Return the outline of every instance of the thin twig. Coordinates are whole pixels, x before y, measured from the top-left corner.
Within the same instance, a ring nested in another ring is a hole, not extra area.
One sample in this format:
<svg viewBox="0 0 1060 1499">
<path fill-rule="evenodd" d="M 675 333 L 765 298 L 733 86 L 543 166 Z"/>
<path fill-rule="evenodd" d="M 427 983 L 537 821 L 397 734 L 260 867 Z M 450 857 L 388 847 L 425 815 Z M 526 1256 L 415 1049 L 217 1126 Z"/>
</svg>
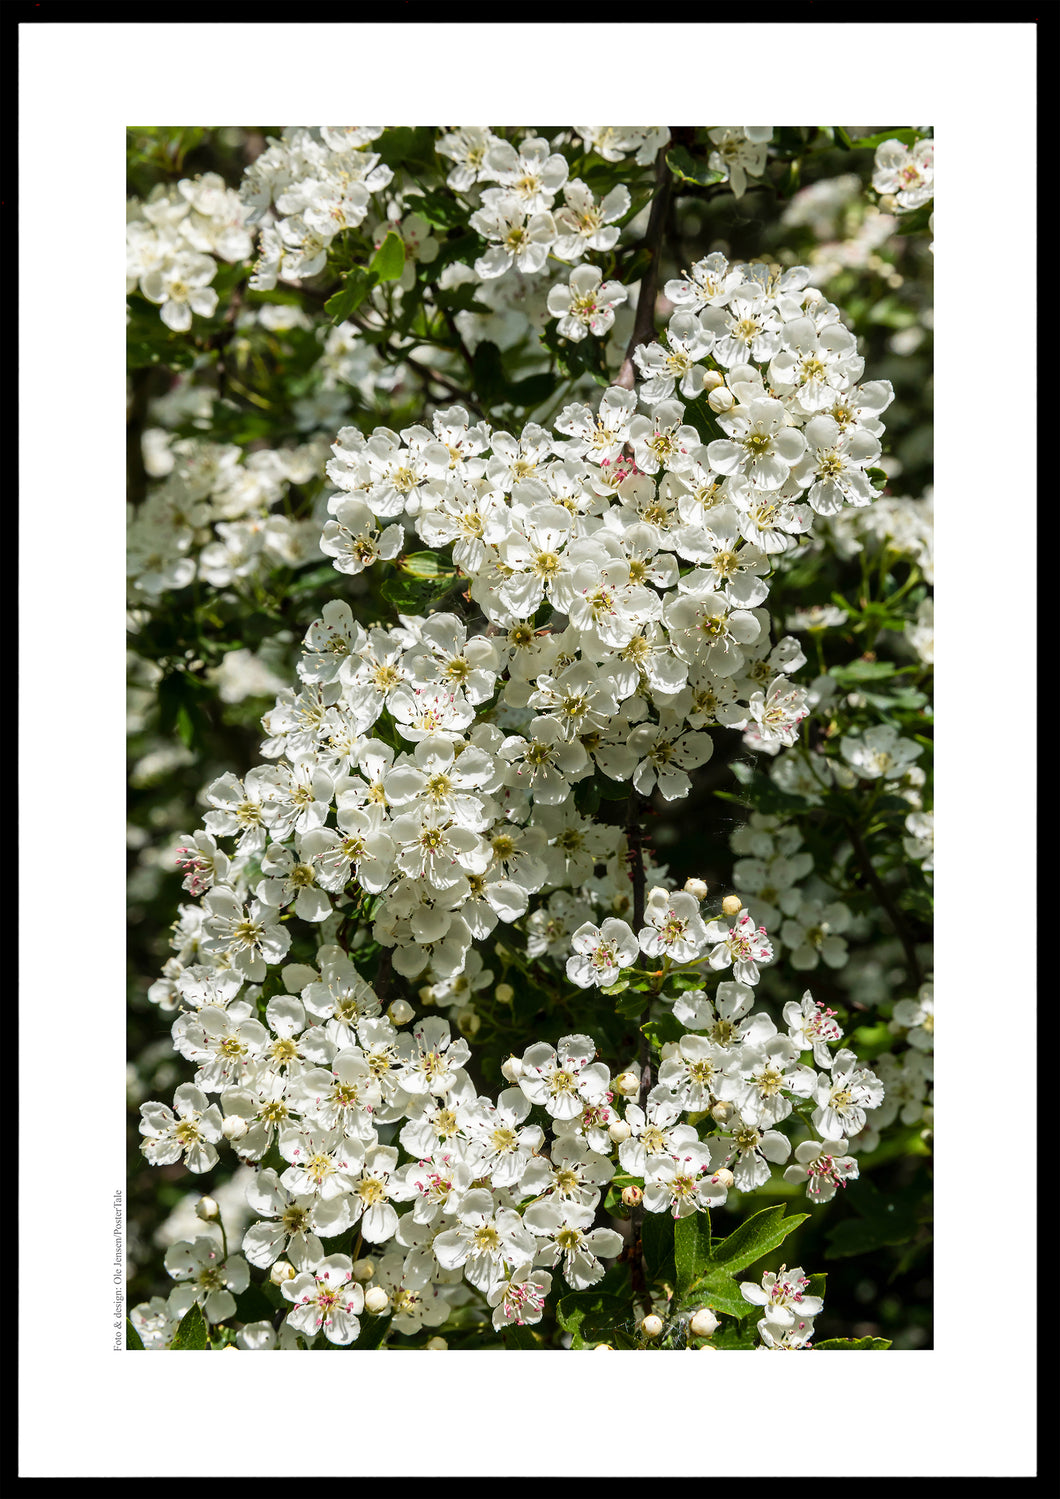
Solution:
<svg viewBox="0 0 1060 1499">
<path fill-rule="evenodd" d="M 634 389 L 635 377 L 633 355 L 637 348 L 651 341 L 654 336 L 654 317 L 663 234 L 674 179 L 667 163 L 666 148 L 662 148 L 656 159 L 656 191 L 652 205 L 644 244 L 651 254 L 650 264 L 641 279 L 633 331 L 624 360 L 614 384 L 629 390 Z"/>
</svg>

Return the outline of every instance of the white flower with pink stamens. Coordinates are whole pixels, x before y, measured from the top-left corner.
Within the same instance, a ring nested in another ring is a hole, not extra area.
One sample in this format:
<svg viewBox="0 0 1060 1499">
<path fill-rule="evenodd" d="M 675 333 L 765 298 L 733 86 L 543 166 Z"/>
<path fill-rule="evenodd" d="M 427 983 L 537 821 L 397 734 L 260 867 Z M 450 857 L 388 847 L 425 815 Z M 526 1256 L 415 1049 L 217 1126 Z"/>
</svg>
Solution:
<svg viewBox="0 0 1060 1499">
<path fill-rule="evenodd" d="M 771 962 L 774 954 L 764 926 L 756 926 L 749 912 L 743 909 L 730 926 L 720 919 L 707 924 L 706 933 L 708 939 L 716 943 L 708 957 L 709 967 L 719 970 L 732 965 L 734 978 L 739 982 L 752 985 L 757 983 L 760 976 L 758 964 Z"/>
</svg>

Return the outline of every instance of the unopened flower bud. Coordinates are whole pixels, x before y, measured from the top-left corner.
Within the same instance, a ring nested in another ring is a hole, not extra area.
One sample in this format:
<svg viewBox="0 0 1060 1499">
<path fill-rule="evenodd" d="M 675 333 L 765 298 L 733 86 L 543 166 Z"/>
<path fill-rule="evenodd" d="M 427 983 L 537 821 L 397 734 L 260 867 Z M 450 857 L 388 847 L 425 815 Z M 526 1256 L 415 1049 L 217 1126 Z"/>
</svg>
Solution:
<svg viewBox="0 0 1060 1499">
<path fill-rule="evenodd" d="M 517 1083 L 522 1071 L 522 1064 L 520 1059 L 514 1056 L 510 1056 L 501 1066 L 501 1071 L 506 1080 L 512 1083 Z"/>
<path fill-rule="evenodd" d="M 723 385 L 711 391 L 707 398 L 707 403 L 711 410 L 717 414 L 721 414 L 730 410 L 736 405 L 736 399 L 732 392 Z"/>
<path fill-rule="evenodd" d="M 635 1185 L 629 1185 L 624 1188 L 621 1195 L 623 1203 L 628 1207 L 634 1207 L 639 1206 L 643 1198 L 643 1193 L 641 1188 Z"/>
<path fill-rule="evenodd" d="M 705 1307 L 698 1310 L 690 1320 L 690 1330 L 695 1337 L 709 1338 L 717 1328 L 719 1324 L 718 1318 L 710 1308 Z"/>
<path fill-rule="evenodd" d="M 404 998 L 397 998 L 388 1007 L 387 1014 L 392 1023 L 396 1026 L 406 1025 L 413 1017 L 414 1011 L 411 1005 Z"/>
<path fill-rule="evenodd" d="M 239 1116 L 233 1115 L 224 1119 L 222 1126 L 222 1133 L 225 1139 L 231 1142 L 237 1141 L 246 1135 L 249 1127 L 247 1121 Z"/>
<path fill-rule="evenodd" d="M 654 1339 L 661 1335 L 663 1328 L 663 1323 L 661 1318 L 654 1314 L 650 1314 L 643 1318 L 640 1324 L 640 1330 L 645 1339 Z"/>
<path fill-rule="evenodd" d="M 596 1344 L 593 1351 L 613 1351 L 612 1346 L 605 1343 Z"/>
<path fill-rule="evenodd" d="M 611 1140 L 616 1144 L 620 1144 L 629 1139 L 632 1132 L 630 1127 L 624 1120 L 616 1119 L 608 1128 L 608 1133 Z"/>
<path fill-rule="evenodd" d="M 707 899 L 708 889 L 707 885 L 703 880 L 691 877 L 686 880 L 683 889 L 701 901 Z"/>
<path fill-rule="evenodd" d="M 364 1310 L 373 1315 L 379 1315 L 389 1307 L 389 1297 L 385 1289 L 380 1286 L 372 1286 L 364 1294 Z"/>
<path fill-rule="evenodd" d="M 462 1035 L 466 1037 L 473 1037 L 481 1027 L 481 1019 L 476 1010 L 471 1007 L 467 1007 L 458 1011 L 456 1018 L 457 1027 Z"/>
<path fill-rule="evenodd" d="M 722 1187 L 726 1190 L 731 1189 L 734 1185 L 735 1180 L 733 1172 L 726 1168 L 721 1168 L 713 1175 L 711 1179 L 713 1183 Z"/>
<path fill-rule="evenodd" d="M 512 986 L 505 983 L 498 984 L 494 992 L 494 996 L 497 1002 L 504 1005 L 510 1005 L 514 998 L 514 990 Z"/>
<path fill-rule="evenodd" d="M 375 1273 L 375 1262 L 370 1258 L 356 1260 L 352 1268 L 352 1276 L 355 1281 L 364 1282 L 370 1281 Z"/>
<path fill-rule="evenodd" d="M 434 991 L 430 986 L 425 986 L 418 991 L 418 996 L 421 1002 L 425 1006 L 433 1006 L 436 1002 Z"/>
<path fill-rule="evenodd" d="M 626 1071 L 617 1076 L 614 1080 L 613 1085 L 615 1091 L 624 1096 L 631 1097 L 638 1093 L 640 1084 L 638 1076 L 633 1071 Z"/>
<path fill-rule="evenodd" d="M 743 907 L 742 899 L 738 896 L 733 894 L 725 897 L 722 903 L 722 912 L 727 916 L 734 916 L 739 914 Z"/>
<path fill-rule="evenodd" d="M 727 1124 L 735 1112 L 733 1104 L 726 1100 L 720 1100 L 712 1106 L 710 1111 L 712 1118 L 720 1125 Z"/>
<path fill-rule="evenodd" d="M 721 373 L 715 370 L 708 370 L 705 374 L 703 384 L 703 388 L 708 394 L 718 388 L 724 385 L 724 378 Z"/>
<path fill-rule="evenodd" d="M 196 1216 L 206 1222 L 217 1221 L 220 1217 L 219 1207 L 215 1200 L 208 1196 L 202 1196 L 195 1207 Z"/>
<path fill-rule="evenodd" d="M 269 1279 L 274 1285 L 279 1286 L 295 1277 L 297 1273 L 294 1267 L 287 1261 L 281 1259 L 274 1262 L 270 1269 Z"/>
<path fill-rule="evenodd" d="M 425 1346 L 426 1349 L 432 1351 L 443 1351 L 448 1349 L 448 1344 L 446 1340 L 438 1335 L 428 1340 Z"/>
</svg>

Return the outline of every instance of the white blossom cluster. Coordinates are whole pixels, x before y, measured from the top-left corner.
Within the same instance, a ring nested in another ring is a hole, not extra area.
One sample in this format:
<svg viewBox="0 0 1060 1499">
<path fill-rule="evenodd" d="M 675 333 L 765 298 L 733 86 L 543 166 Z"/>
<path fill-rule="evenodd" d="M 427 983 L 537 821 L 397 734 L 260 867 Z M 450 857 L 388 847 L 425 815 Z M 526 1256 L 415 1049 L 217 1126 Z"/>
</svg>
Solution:
<svg viewBox="0 0 1060 1499">
<path fill-rule="evenodd" d="M 869 504 L 888 384 L 864 384 L 854 339 L 800 267 L 780 275 L 711 255 L 665 289 L 676 309 L 663 340 L 637 350 L 638 389 L 609 388 L 595 408 L 569 404 L 553 424 L 508 435 L 453 407 L 404 432 L 341 430 L 327 472 L 337 487 L 320 545 L 343 574 L 403 555 L 409 529 L 452 570 L 456 608 L 366 628 L 337 600 L 308 628 L 294 688 L 265 717 L 264 765 L 207 787 L 205 827 L 182 841 L 185 886 L 202 904 L 182 907 L 170 963 L 150 998 L 176 1014 L 173 1044 L 198 1069 L 173 1102 L 141 1105 L 146 1158 L 209 1170 L 224 1137 L 251 1163 L 276 1145 L 288 1169 L 260 1171 L 242 1257 L 272 1272 L 292 1308 L 280 1340 L 320 1333 L 339 1345 L 357 1338 L 362 1310 L 389 1307 L 405 1329 L 441 1325 L 467 1285 L 488 1299 L 496 1327 L 537 1320 L 556 1268 L 575 1290 L 595 1283 L 621 1244 L 617 1232 L 591 1226 L 616 1165 L 643 1182 L 644 1208 L 678 1217 L 762 1184 L 792 1150 L 778 1126 L 800 1106 L 814 1130 L 787 1170 L 819 1201 L 857 1171 L 845 1148 L 884 1096 L 879 1080 L 844 1049 L 834 1016 L 806 997 L 785 1007 L 786 1034 L 751 1007 L 760 964 L 773 957 L 765 926 L 731 897 L 713 918 L 701 911 L 705 887 L 674 891 L 649 867 L 643 927 L 634 933 L 626 831 L 578 812 L 573 788 L 594 774 L 675 800 L 712 751 L 709 724 L 751 728 L 764 745 L 792 746 L 808 698 L 783 675 L 805 659 L 791 636 L 772 645 L 765 605 L 774 560 L 808 533 L 814 516 Z M 644 955 L 664 969 L 733 970 L 712 999 L 696 988 L 670 1001 L 684 1035 L 664 1044 L 658 1082 L 643 1104 L 614 1105 L 639 1089 L 611 1076 L 587 1035 L 535 1043 L 506 1066 L 511 1087 L 494 1100 L 478 1096 L 463 1067 L 470 1049 L 440 1016 L 418 1021 L 402 999 L 387 1010 L 349 955 L 374 942 L 401 975 L 457 1008 L 486 971 L 472 947 L 503 922 L 524 922 L 529 960 L 553 963 L 575 987 L 616 987 Z M 174 1272 L 218 1321 L 245 1282 L 242 1260 L 189 1244 L 171 1252 Z M 366 1291 L 349 1256 L 324 1254 L 321 1240 L 353 1228 L 383 1254 Z M 788 912 L 792 950 L 837 957 L 801 903 Z M 315 965 L 288 962 L 293 920 L 318 928 Z M 226 450 L 193 452 L 212 475 L 198 497 L 228 492 Z M 704 439 L 685 405 L 705 393 L 723 436 Z M 283 987 L 260 1008 L 258 986 L 279 966 Z M 681 1116 L 709 1114 L 709 1140 Z M 527 1119 L 535 1105 L 552 1134 Z"/>
<path fill-rule="evenodd" d="M 145 298 L 159 306 L 161 319 L 172 331 L 185 332 L 191 328 L 193 315 L 211 316 L 219 298 L 210 284 L 216 274 L 218 258 L 232 264 L 247 259 L 253 248 L 239 196 L 214 172 L 190 179 L 181 179 L 174 187 L 156 186 L 146 201 L 132 199 L 127 206 L 126 253 L 127 292 L 138 288 Z"/>
<path fill-rule="evenodd" d="M 514 1085 L 494 1099 L 477 1094 L 464 1068 L 470 1049 L 441 1018 L 427 1017 L 406 1030 L 412 1009 L 400 1000 L 383 1016 L 378 998 L 339 947 L 320 948 L 315 981 L 268 1001 L 264 1024 L 255 1018 L 238 967 L 200 963 L 184 969 L 178 985 L 185 1008 L 172 1026 L 176 1049 L 197 1066 L 194 1083 L 178 1087 L 172 1108 L 155 1101 L 141 1104 L 143 1153 L 155 1165 L 182 1160 L 194 1173 L 211 1169 L 223 1136 L 247 1163 L 259 1162 L 275 1142 L 286 1170 L 261 1169 L 246 1194 L 257 1219 L 242 1237 L 242 1254 L 222 1257 L 213 1238 L 177 1243 L 166 1253 L 166 1268 L 180 1282 L 167 1301 L 140 1306 L 132 1316 L 147 1346 L 165 1346 L 179 1317 L 197 1300 L 209 1322 L 228 1319 L 254 1265 L 268 1270 L 292 1305 L 279 1345 L 291 1348 L 295 1334 L 346 1345 L 358 1336 L 362 1308 L 392 1314 L 399 1332 L 440 1325 L 464 1296 L 463 1281 L 487 1298 L 496 1328 L 538 1321 L 556 1268 L 573 1290 L 595 1285 L 623 1241 L 614 1229 L 593 1227 L 602 1194 L 619 1168 L 643 1183 L 643 1207 L 679 1218 L 725 1201 L 729 1190 L 753 1191 L 792 1150 L 778 1126 L 800 1098 L 811 1100 L 814 1138 L 798 1146 L 787 1178 L 805 1182 L 811 1200 L 826 1201 L 858 1168 L 842 1151 L 884 1096 L 879 1081 L 846 1051 L 830 1054 L 841 1031 L 809 995 L 785 1008 L 786 1035 L 765 1014 L 751 1014 L 752 989 L 737 982 L 721 984 L 712 1003 L 700 990 L 683 996 L 674 1010 L 693 1029 L 663 1049 L 658 1081 L 643 1106 L 628 1100 L 630 1075 L 612 1079 L 588 1035 L 534 1043 L 504 1067 Z M 351 1228 L 376 1249 L 367 1289 L 354 1279 L 354 1261 L 320 1243 Z M 721 1126 L 707 1141 L 681 1117 L 706 1112 Z M 315 971 L 289 964 L 284 983 L 296 986 Z M 549 1133 L 528 1118 L 534 1105 L 543 1111 Z"/>
<path fill-rule="evenodd" d="M 299 280 L 323 270 L 329 246 L 337 235 L 364 222 L 372 202 L 392 181 L 393 173 L 367 146 L 383 132 L 383 127 L 324 127 L 285 129 L 280 138 L 269 137 L 266 149 L 246 169 L 240 191 L 250 224 L 261 224 L 259 258 L 249 284 L 256 290 L 272 290 L 279 280 Z"/>
<path fill-rule="evenodd" d="M 127 535 L 127 573 L 132 601 L 157 600 L 164 592 L 185 587 L 198 577 L 215 587 L 238 586 L 277 565 L 295 567 L 319 557 L 320 524 L 313 520 L 297 521 L 277 509 L 291 483 L 302 484 L 320 477 L 328 447 L 318 438 L 297 447 L 246 452 L 238 444 L 221 444 L 198 438 L 184 438 L 165 443 L 169 470 L 138 507 L 130 506 Z"/>
</svg>

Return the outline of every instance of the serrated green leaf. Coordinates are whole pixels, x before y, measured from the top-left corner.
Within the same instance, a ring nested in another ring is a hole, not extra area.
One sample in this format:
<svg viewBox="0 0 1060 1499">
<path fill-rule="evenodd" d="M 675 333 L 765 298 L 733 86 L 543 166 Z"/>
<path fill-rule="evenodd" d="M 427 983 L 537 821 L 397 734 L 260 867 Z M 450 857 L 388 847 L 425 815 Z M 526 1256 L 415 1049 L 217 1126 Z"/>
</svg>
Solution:
<svg viewBox="0 0 1060 1499">
<path fill-rule="evenodd" d="M 408 202 L 412 211 L 418 214 L 434 227 L 449 229 L 466 222 L 468 210 L 445 190 L 440 189 L 429 192 L 421 197 L 409 198 Z"/>
<path fill-rule="evenodd" d="M 360 1330 L 358 1336 L 350 1346 L 355 1349 L 378 1349 L 383 1343 L 390 1329 L 391 1319 L 389 1315 L 381 1316 L 363 1315 L 360 1319 Z"/>
<path fill-rule="evenodd" d="M 691 1286 L 705 1273 L 711 1257 L 711 1227 L 709 1211 L 705 1209 L 676 1220 L 674 1230 L 674 1250 L 676 1274 L 675 1290 L 679 1299 L 683 1299 Z"/>
<path fill-rule="evenodd" d="M 882 131 L 867 137 L 852 139 L 851 144 L 854 149 L 875 149 L 886 141 L 896 140 L 908 148 L 912 146 L 918 140 L 923 138 L 915 129 L 907 127 L 900 127 L 887 131 Z"/>
<path fill-rule="evenodd" d="M 892 677 L 896 674 L 897 669 L 894 663 L 886 661 L 869 661 L 858 659 L 846 665 L 830 668 L 830 674 L 841 687 L 851 683 L 881 680 Z"/>
<path fill-rule="evenodd" d="M 780 1245 L 810 1214 L 804 1213 L 785 1217 L 785 1207 L 780 1205 L 764 1209 L 749 1218 L 724 1240 L 715 1241 L 711 1254 L 712 1263 L 723 1266 L 727 1272 L 734 1273 L 745 1268 Z"/>
<path fill-rule="evenodd" d="M 726 1271 L 712 1267 L 693 1284 L 685 1294 L 684 1302 L 688 1307 L 705 1305 L 714 1310 L 742 1319 L 758 1309 L 744 1298 L 735 1279 Z"/>
<path fill-rule="evenodd" d="M 758 1341 L 755 1329 L 750 1326 L 742 1326 L 726 1323 L 713 1334 L 710 1340 L 711 1345 L 720 1350 L 726 1351 L 749 1350 L 758 1347 Z"/>
<path fill-rule="evenodd" d="M 456 575 L 450 558 L 441 552 L 427 550 L 408 554 L 403 558 L 403 569 L 410 577 L 422 579 L 448 579 Z"/>
<path fill-rule="evenodd" d="M 173 1351 L 203 1351 L 209 1348 L 207 1323 L 199 1304 L 194 1304 L 181 1320 L 170 1346 Z"/>
<path fill-rule="evenodd" d="M 673 1280 L 677 1277 L 674 1260 L 674 1221 L 669 1213 L 651 1213 L 645 1212 L 641 1228 L 641 1245 L 648 1281 Z"/>
<path fill-rule="evenodd" d="M 629 1311 L 625 1302 L 614 1296 L 589 1290 L 567 1294 L 557 1303 L 556 1314 L 561 1327 L 572 1334 L 572 1348 L 587 1348 L 601 1342 L 614 1343 L 623 1323 L 629 1320 Z"/>
<path fill-rule="evenodd" d="M 125 1318 L 125 1345 L 126 1351 L 146 1351 L 143 1343 L 135 1327 L 129 1318 Z"/>
<path fill-rule="evenodd" d="M 340 290 L 325 302 L 324 310 L 336 325 L 345 321 L 359 307 L 376 283 L 374 275 L 360 267 L 354 267 L 347 274 Z"/>
<path fill-rule="evenodd" d="M 878 1338 L 867 1337 L 859 1339 L 830 1339 L 812 1345 L 814 1351 L 881 1351 L 890 1349 L 892 1345 L 889 1340 Z"/>
<path fill-rule="evenodd" d="M 368 271 L 379 283 L 395 281 L 402 275 L 405 264 L 405 247 L 404 242 L 399 234 L 391 230 L 387 234 L 369 263 Z"/>
<path fill-rule="evenodd" d="M 678 179 L 699 186 L 709 186 L 726 180 L 726 173 L 709 168 L 705 162 L 695 159 L 684 146 L 675 146 L 667 152 L 666 160 L 671 173 Z"/>
<path fill-rule="evenodd" d="M 648 1002 L 643 991 L 631 985 L 615 1003 L 615 1013 L 624 1017 L 636 1017 L 642 1015 L 647 1007 Z"/>
<path fill-rule="evenodd" d="M 503 1338 L 506 1347 L 526 1351 L 540 1349 L 542 1345 L 538 1338 L 530 1327 L 525 1325 L 514 1325 L 504 1329 Z"/>
<path fill-rule="evenodd" d="M 685 1033 L 684 1028 L 674 1017 L 671 1012 L 658 1018 L 648 1021 L 640 1027 L 641 1031 L 654 1044 L 660 1047 L 668 1043 L 679 1041 Z"/>
</svg>

